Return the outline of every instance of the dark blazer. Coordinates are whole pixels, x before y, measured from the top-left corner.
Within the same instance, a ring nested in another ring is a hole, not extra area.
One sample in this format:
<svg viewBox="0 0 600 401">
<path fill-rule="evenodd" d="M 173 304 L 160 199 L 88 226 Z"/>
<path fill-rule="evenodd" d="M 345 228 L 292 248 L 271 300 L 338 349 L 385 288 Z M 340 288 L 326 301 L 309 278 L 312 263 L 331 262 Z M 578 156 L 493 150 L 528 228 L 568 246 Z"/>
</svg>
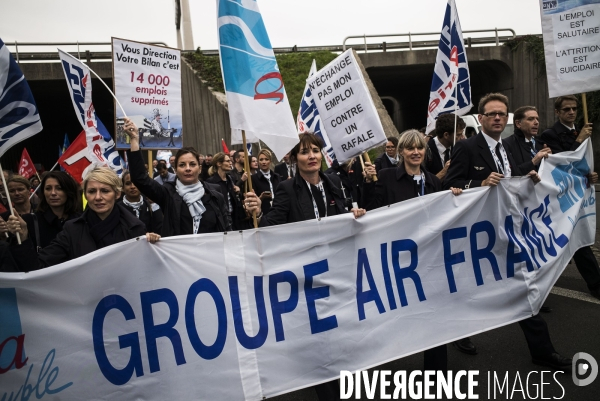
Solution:
<svg viewBox="0 0 600 401">
<path fill-rule="evenodd" d="M 387 168 L 393 168 L 397 166 L 393 164 L 392 163 L 387 156 L 385 152 L 384 153 L 375 159 L 374 164 L 375 167 L 377 172 Z"/>
<path fill-rule="evenodd" d="M 428 143 L 428 150 L 426 153 L 426 162 L 425 166 L 427 171 L 435 175 L 443 169 L 444 165 L 443 161 L 440 156 L 434 138 L 431 138 Z"/>
<path fill-rule="evenodd" d="M 269 180 L 259 171 L 251 176 L 253 189 L 255 193 L 259 196 L 264 192 L 271 192 Z M 271 171 L 270 180 L 274 191 L 272 195 L 275 195 L 275 190 L 276 192 L 278 186 L 281 182 L 281 177 L 275 172 Z M 267 214 L 271 209 L 271 201 L 263 201 L 261 207 L 263 214 Z"/>
<path fill-rule="evenodd" d="M 521 172 L 526 173 L 532 170 L 539 170 L 539 165 L 535 166 L 532 161 L 533 157 L 531 153 L 531 149 L 529 145 L 525 140 L 525 136 L 521 130 L 515 127 L 513 135 L 510 136 L 502 140 L 503 145 L 512 155 Z"/>
<path fill-rule="evenodd" d="M 175 182 L 168 182 L 162 185 L 150 178 L 144 167 L 141 151 L 129 152 L 128 150 L 131 180 L 141 192 L 159 205 L 163 213 L 163 224 L 160 236 L 165 237 L 188 234 L 192 234 L 191 219 L 188 207 L 176 190 Z M 204 184 L 205 194 L 201 200 L 210 215 L 203 215 L 200 225 L 201 232 L 220 232 L 232 230 L 229 221 L 229 213 L 219 189 L 210 184 Z M 190 227 L 181 227 L 182 216 L 185 220 L 189 217 Z"/>
<path fill-rule="evenodd" d="M 16 245 L 16 241 L 11 247 L 11 251 L 21 271 L 27 272 L 58 264 L 87 254 L 99 249 L 90 232 L 90 227 L 87 222 L 86 215 L 91 212 L 87 209 L 81 216 L 66 223 L 63 229 L 49 245 L 40 250 L 39 254 L 33 249 L 33 243 L 29 238 L 20 245 Z M 121 238 L 117 242 L 145 235 L 146 229 L 143 223 L 123 207 L 120 203 L 116 203 L 115 207 L 119 208 L 120 216 L 117 238 Z"/>
<path fill-rule="evenodd" d="M 139 210 L 139 218 L 144 224 L 146 226 L 147 232 L 161 234 L 161 232 L 163 221 L 163 214 L 161 209 L 157 209 L 156 211 L 152 211 L 152 207 L 144 197 L 143 203 Z M 127 209 L 131 214 L 135 216 L 135 210 L 131 207 L 127 205 L 123 202 L 123 196 L 119 200 L 123 207 Z"/>
<path fill-rule="evenodd" d="M 233 230 L 237 230 L 249 228 L 245 223 L 244 220 L 246 216 L 245 212 L 243 208 L 242 201 L 237 192 L 235 192 L 233 179 L 230 175 L 226 174 L 226 179 L 224 182 L 216 172 L 205 181 L 208 184 L 212 184 L 215 188 L 219 188 L 227 207 L 228 197 L 231 202 L 232 210 L 229 217 L 230 224 Z"/>
<path fill-rule="evenodd" d="M 71 216 L 65 221 L 61 221 L 52 211 L 49 207 L 45 212 L 40 212 L 42 211 L 35 212 L 35 218 L 37 218 L 37 226 L 39 230 L 38 234 L 40 239 L 40 244 L 37 243 L 36 230 L 36 225 L 34 221 L 34 214 L 26 214 L 21 216 L 27 224 L 28 232 L 35 248 L 38 246 L 43 248 L 49 245 L 63 229 L 64 224 L 68 221 L 81 216 L 77 213 Z"/>
<path fill-rule="evenodd" d="M 546 129 L 536 141 L 536 146 L 538 150 L 542 149 L 545 144 L 551 149 L 553 154 L 556 154 L 565 151 L 571 151 L 575 150 L 579 147 L 580 143 L 576 141 L 577 135 L 572 134 L 568 128 L 563 125 L 559 120 L 550 128 Z"/>
<path fill-rule="evenodd" d="M 492 172 L 499 172 L 482 132 L 465 140 L 458 141 L 455 146 L 452 153 L 452 161 L 447 174 L 443 182 L 443 188 L 448 189 L 451 187 L 464 189 L 481 186 L 482 181 L 486 179 Z M 507 154 L 512 176 L 520 176 L 522 173 L 512 156 L 510 151 L 507 150 Z"/>
<path fill-rule="evenodd" d="M 400 163 L 397 167 L 381 170 L 378 174 L 378 182 L 364 183 L 364 187 L 362 203 L 368 211 L 370 210 L 411 199 L 415 197 L 414 188 L 414 181 L 411 175 L 407 174 L 404 164 Z M 425 194 L 428 194 L 440 191 L 442 187 L 441 181 L 433 174 L 423 169 L 425 176 Z"/>
<path fill-rule="evenodd" d="M 259 226 L 265 226 L 276 225 L 297 222 L 316 218 L 313 202 L 304 179 L 298 174 L 292 179 L 282 181 L 276 191 L 275 197 L 270 212 L 262 217 Z M 344 206 L 344 200 L 340 190 L 341 180 L 335 175 L 327 175 L 321 172 L 320 176 L 326 190 L 333 199 L 334 204 L 328 207 L 329 215 L 336 215 L 348 212 Z"/>
<path fill-rule="evenodd" d="M 283 163 L 277 164 L 274 168 L 274 172 L 278 174 L 280 177 L 282 181 L 288 179 L 289 177 L 287 165 L 285 162 L 281 162 Z"/>
</svg>

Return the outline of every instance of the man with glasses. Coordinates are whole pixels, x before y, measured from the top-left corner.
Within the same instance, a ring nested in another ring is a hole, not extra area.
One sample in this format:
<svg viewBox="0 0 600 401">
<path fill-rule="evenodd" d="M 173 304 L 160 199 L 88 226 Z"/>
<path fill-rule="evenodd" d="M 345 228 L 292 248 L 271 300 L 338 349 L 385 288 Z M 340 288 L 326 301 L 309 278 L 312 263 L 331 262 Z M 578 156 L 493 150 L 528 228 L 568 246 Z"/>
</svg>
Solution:
<svg viewBox="0 0 600 401">
<path fill-rule="evenodd" d="M 444 189 L 452 187 L 465 189 L 482 186 L 497 186 L 501 178 L 528 174 L 534 181 L 539 182 L 539 177 L 535 171 L 521 171 L 511 154 L 503 145 L 501 135 L 508 121 L 508 97 L 498 93 L 491 93 L 481 99 L 478 106 L 478 118 L 481 125 L 481 133 L 456 143 L 453 151 L 452 160 L 446 178 L 443 183 Z M 571 368 L 572 359 L 564 357 L 557 353 L 552 344 L 546 322 L 539 315 L 520 321 L 519 324 L 525 335 L 532 358 L 534 364 L 545 366 L 558 370 L 567 370 Z M 468 337 L 453 343 L 456 348 L 464 353 L 473 354 L 477 353 L 476 347 Z"/>
<path fill-rule="evenodd" d="M 554 154 L 564 151 L 572 151 L 577 149 L 581 143 L 591 136 L 592 132 L 592 124 L 588 123 L 578 132 L 575 126 L 575 122 L 577 115 L 578 99 L 572 95 L 562 96 L 556 98 L 554 103 L 555 111 L 558 121 L 550 128 L 544 130 L 537 144 L 539 150 L 546 144 Z"/>
<path fill-rule="evenodd" d="M 566 151 L 576 150 L 582 142 L 591 136 L 592 130 L 592 124 L 588 122 L 578 133 L 575 126 L 575 122 L 577 115 L 578 99 L 572 95 L 557 97 L 554 103 L 555 110 L 558 120 L 552 127 L 543 132 L 540 139 L 537 144 L 538 149 L 544 146 L 549 146 L 554 154 Z M 577 268 L 593 296 L 600 299 L 600 267 L 589 245 L 576 251 L 573 257 Z"/>
<path fill-rule="evenodd" d="M 386 139 L 385 151 L 383 154 L 376 158 L 374 164 L 377 172 L 381 171 L 382 169 L 396 167 L 399 160 L 397 152 L 398 142 L 398 138 L 391 136 Z"/>
</svg>

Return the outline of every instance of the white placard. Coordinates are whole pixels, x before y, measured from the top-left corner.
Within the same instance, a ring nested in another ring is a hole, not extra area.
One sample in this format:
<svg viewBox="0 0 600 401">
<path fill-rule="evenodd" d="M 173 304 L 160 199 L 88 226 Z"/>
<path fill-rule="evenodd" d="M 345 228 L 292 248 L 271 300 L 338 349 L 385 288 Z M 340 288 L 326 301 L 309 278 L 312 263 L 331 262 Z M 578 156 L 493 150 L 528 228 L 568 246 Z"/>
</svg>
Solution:
<svg viewBox="0 0 600 401">
<path fill-rule="evenodd" d="M 550 97 L 588 92 L 600 89 L 600 0 L 576 0 L 570 1 L 548 0 L 540 0 L 541 17 L 544 43 L 549 92 Z"/>
<path fill-rule="evenodd" d="M 137 124 L 140 131 L 140 146 L 145 149 L 181 148 L 183 146 L 182 129 L 181 72 L 181 57 L 180 50 L 116 38 L 112 38 L 113 71 L 114 93 L 128 116 L 142 116 L 146 119 L 142 125 Z M 116 104 L 116 143 L 118 148 L 127 150 L 130 146 L 128 138 L 122 131 L 122 121 L 123 113 L 120 107 Z"/>
<path fill-rule="evenodd" d="M 382 125 L 367 86 L 351 49 L 349 49 L 315 74 L 307 79 L 314 101 L 326 130 L 338 162 L 342 163 L 347 160 L 385 142 L 386 138 Z"/>
</svg>

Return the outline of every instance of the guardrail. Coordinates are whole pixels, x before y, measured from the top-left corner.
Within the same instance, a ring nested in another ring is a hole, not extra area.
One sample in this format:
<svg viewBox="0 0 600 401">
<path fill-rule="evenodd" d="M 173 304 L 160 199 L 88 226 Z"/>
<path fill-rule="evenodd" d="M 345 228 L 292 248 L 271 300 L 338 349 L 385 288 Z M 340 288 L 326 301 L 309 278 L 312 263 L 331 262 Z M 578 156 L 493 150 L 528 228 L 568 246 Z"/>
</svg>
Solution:
<svg viewBox="0 0 600 401">
<path fill-rule="evenodd" d="M 86 47 L 83 54 L 86 55 L 87 62 L 90 62 L 92 58 L 111 58 L 111 51 L 101 51 L 91 52 L 87 47 L 111 46 L 112 42 L 29 42 L 16 42 L 5 42 L 5 45 L 15 47 L 15 53 L 16 61 L 20 63 L 21 59 L 25 60 L 58 60 L 59 58 L 58 54 L 55 50 L 57 46 L 77 46 L 77 57 L 81 59 L 82 50 L 81 47 Z M 19 47 L 36 47 L 40 48 L 49 47 L 54 47 L 53 52 L 44 51 L 40 52 L 31 52 L 27 53 L 19 52 Z M 167 44 L 163 42 L 151 42 L 152 45 L 167 46 Z M 92 57 L 92 53 L 97 56 Z M 102 55 L 104 57 L 98 57 L 98 55 Z"/>
<path fill-rule="evenodd" d="M 321 51 L 342 52 L 350 47 L 356 50 L 373 51 L 404 50 L 412 50 L 416 48 L 436 48 L 439 43 L 439 32 L 415 33 L 410 33 L 346 36 L 341 45 L 297 47 L 299 46 L 277 48 L 273 48 L 274 54 L 284 54 L 288 53 Z M 62 46 L 77 46 L 77 58 L 82 59 L 82 54 L 87 62 L 94 60 L 109 60 L 112 56 L 110 51 L 92 49 L 94 48 L 111 46 L 110 42 L 15 42 L 4 43 L 8 46 L 13 46 L 17 62 L 24 61 L 38 61 L 59 60 L 58 54 L 54 49 L 50 52 L 46 50 L 31 52 L 20 52 L 19 47 L 30 47 L 42 48 Z M 496 28 L 485 30 L 475 30 L 463 31 L 463 34 L 475 34 L 495 32 L 493 37 L 466 37 L 465 42 L 468 47 L 475 45 L 493 44 L 498 45 L 516 37 L 515 31 L 510 28 Z M 393 38 L 395 37 L 406 37 L 409 41 L 368 43 L 366 38 Z M 218 50 L 202 50 L 203 55 L 214 56 L 218 55 Z M 363 39 L 363 44 L 345 44 L 350 39 Z M 431 39 L 414 41 L 413 37 L 435 36 Z M 164 42 L 150 42 L 154 45 L 167 46 Z M 500 32 L 508 32 L 511 34 L 501 36 Z M 182 53 L 189 53 L 194 51 L 185 51 Z"/>
<path fill-rule="evenodd" d="M 364 39 L 364 51 L 368 52 L 369 49 L 380 50 L 407 48 L 412 51 L 414 47 L 429 47 L 438 45 L 440 32 L 415 33 L 407 32 L 409 33 L 368 35 L 348 36 L 344 38 L 342 46 L 344 52 L 346 49 L 346 42 L 350 39 Z M 495 43 L 496 46 L 499 46 L 501 41 L 503 42 L 510 39 L 514 39 L 516 35 L 515 31 L 510 28 L 495 28 L 486 30 L 473 30 L 463 31 L 463 35 L 470 33 L 484 33 L 495 32 L 494 37 L 472 38 L 467 36 L 466 43 L 469 48 L 474 44 L 484 44 Z M 367 44 L 367 38 L 385 38 L 388 37 L 407 37 L 409 42 L 391 43 L 382 42 L 381 44 Z M 436 40 L 413 42 L 413 36 L 433 36 L 437 35 Z M 512 33 L 512 36 L 499 36 L 499 32 L 506 32 Z M 356 45 L 351 47 L 356 47 Z"/>
</svg>

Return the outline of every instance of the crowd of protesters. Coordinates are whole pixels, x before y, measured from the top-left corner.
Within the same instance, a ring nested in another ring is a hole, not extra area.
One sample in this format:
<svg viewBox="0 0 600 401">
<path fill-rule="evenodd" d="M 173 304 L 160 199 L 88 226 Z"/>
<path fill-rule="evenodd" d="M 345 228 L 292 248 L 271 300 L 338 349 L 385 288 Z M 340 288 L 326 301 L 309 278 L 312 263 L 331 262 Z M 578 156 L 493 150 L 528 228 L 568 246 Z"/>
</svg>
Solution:
<svg viewBox="0 0 600 401">
<path fill-rule="evenodd" d="M 535 106 L 525 106 L 514 111 L 514 134 L 506 139 L 501 137 L 509 116 L 508 98 L 501 94 L 487 94 L 478 105 L 480 132 L 465 138 L 465 121 L 453 114 L 444 114 L 438 118 L 435 130 L 427 134 L 413 129 L 388 138 L 383 153 L 371 163 L 353 159 L 340 164 L 336 161 L 327 169 L 323 168 L 323 143 L 319 137 L 310 133 L 300 134 L 298 143 L 278 165 L 272 153 L 266 148 L 249 159 L 249 171 L 245 170 L 244 153 L 236 151 L 203 155 L 188 147 L 181 149 L 167 162 L 154 160 L 149 174 L 140 150 L 138 128 L 127 118 L 123 129 L 130 136 L 129 169 L 120 178 L 108 168 L 96 168 L 89 172 L 80 187 L 67 173 L 52 171 L 32 181 L 7 173 L 6 180 L 15 215 L 5 212 L 0 221 L 2 271 L 31 271 L 63 262 L 113 244 L 143 235 L 152 243 L 161 237 L 252 229 L 254 214 L 259 227 L 284 224 L 350 213 L 359 218 L 370 210 L 448 189 L 457 197 L 467 188 L 498 185 L 500 179 L 518 175 L 529 176 L 535 183 L 540 180 L 537 173 L 541 160 L 551 154 L 575 149 L 591 135 L 591 123 L 578 131 L 574 125 L 578 104 L 574 96 L 558 97 L 555 103 L 557 123 L 539 135 L 539 118 Z M 572 361 L 555 352 L 546 324 L 539 314 L 520 323 L 534 363 L 556 369 L 569 369 Z M 590 248 L 586 246 L 575 253 L 574 259 L 593 296 L 600 298 L 600 268 Z M 425 352 L 425 369 L 447 370 L 447 347 L 443 345 Z M 335 399 L 340 386 L 330 382 L 315 387 L 320 399 Z M 452 344 L 459 350 L 469 354 L 477 354 L 477 348 L 468 337 Z M 85 212 L 81 206 L 81 189 L 87 202 Z M 589 177 L 590 182 L 596 182 L 598 176 L 593 172 Z"/>
</svg>

